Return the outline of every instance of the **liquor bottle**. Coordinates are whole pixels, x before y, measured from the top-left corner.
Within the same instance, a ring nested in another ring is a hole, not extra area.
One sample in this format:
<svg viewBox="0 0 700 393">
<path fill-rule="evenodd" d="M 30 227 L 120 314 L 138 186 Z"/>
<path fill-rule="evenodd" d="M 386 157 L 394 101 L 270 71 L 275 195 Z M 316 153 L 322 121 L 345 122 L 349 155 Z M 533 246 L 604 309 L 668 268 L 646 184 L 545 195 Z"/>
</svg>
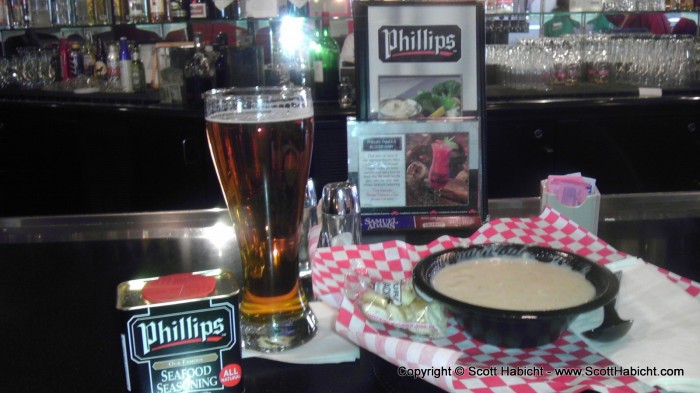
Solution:
<svg viewBox="0 0 700 393">
<path fill-rule="evenodd" d="M 115 24 L 126 24 L 128 21 L 128 0 L 112 0 L 112 19 Z"/>
<path fill-rule="evenodd" d="M 207 0 L 191 0 L 190 7 L 190 19 L 210 19 L 211 17 L 212 7 Z"/>
<path fill-rule="evenodd" d="M 287 0 L 286 14 L 289 16 L 298 17 L 309 17 L 309 0 Z"/>
<path fill-rule="evenodd" d="M 96 23 L 96 4 L 95 4 L 97 0 L 86 0 L 86 5 L 87 9 L 86 13 L 88 26 L 89 25 L 95 25 Z"/>
<path fill-rule="evenodd" d="M 59 41 L 59 60 L 60 64 L 61 76 L 61 80 L 67 80 L 71 78 L 70 71 L 70 47 L 67 39 L 61 38 Z"/>
<path fill-rule="evenodd" d="M 31 15 L 31 11 L 30 0 L 19 0 L 20 4 L 21 4 L 22 14 L 21 13 L 22 21 L 22 26 L 25 27 L 32 27 Z"/>
<path fill-rule="evenodd" d="M 204 104 L 202 94 L 208 90 L 213 88 L 215 77 L 215 72 L 214 68 L 205 52 L 205 49 L 201 33 L 196 31 L 194 38 L 194 43 L 195 51 L 193 56 L 184 67 L 185 85 L 185 100 L 188 105 L 194 108 L 199 109 L 203 108 Z"/>
<path fill-rule="evenodd" d="M 106 66 L 107 66 L 107 75 L 108 83 L 110 87 L 116 89 L 120 87 L 120 72 L 119 55 L 117 46 L 111 43 L 108 50 Z"/>
<path fill-rule="evenodd" d="M 111 17 L 110 0 L 94 0 L 95 8 L 95 21 L 97 25 L 109 25 L 112 21 Z"/>
<path fill-rule="evenodd" d="M 10 28 L 10 26 L 9 9 L 8 9 L 6 0 L 0 0 L 0 29 Z"/>
<path fill-rule="evenodd" d="M 169 19 L 174 22 L 179 22 L 188 20 L 188 0 L 169 0 L 168 7 L 168 11 Z"/>
<path fill-rule="evenodd" d="M 292 48 L 286 48 L 284 54 L 290 78 L 290 82 L 297 86 L 309 87 L 312 91 L 312 95 L 315 96 L 313 92 L 314 86 L 313 64 L 312 51 L 318 36 L 314 36 L 314 25 L 310 23 L 310 20 L 305 19 L 298 25 L 302 32 L 301 42 L 296 45 Z"/>
<path fill-rule="evenodd" d="M 101 38 L 97 38 L 95 52 L 95 60 L 94 71 L 93 75 L 99 79 L 106 80 L 108 76 L 107 55 L 104 42 Z"/>
<path fill-rule="evenodd" d="M 237 19 L 239 14 L 238 0 L 213 0 L 214 8 L 213 12 L 214 18 L 219 19 Z"/>
<path fill-rule="evenodd" d="M 87 25 L 89 21 L 88 20 L 88 5 L 87 0 L 73 0 L 73 9 L 75 17 L 75 21 L 76 25 Z"/>
<path fill-rule="evenodd" d="M 71 45 L 69 57 L 69 69 L 70 77 L 74 78 L 84 74 L 84 66 L 83 57 L 81 52 L 81 48 L 80 44 L 76 42 Z"/>
<path fill-rule="evenodd" d="M 290 83 L 290 76 L 288 64 L 283 55 L 280 38 L 280 28 L 281 28 L 279 20 L 272 20 L 270 24 L 271 37 L 270 42 L 270 62 L 265 64 L 264 69 L 265 86 L 282 86 Z"/>
<path fill-rule="evenodd" d="M 2 0 L 3 2 L 3 8 L 5 9 L 4 14 L 5 12 L 5 21 L 3 25 L 3 28 L 13 28 L 14 26 L 13 9 L 13 1 L 11 0 Z"/>
<path fill-rule="evenodd" d="M 123 92 L 133 92 L 133 84 L 131 78 L 131 54 L 129 50 L 128 43 L 126 37 L 120 37 L 120 45 L 119 64 L 121 85 Z"/>
<path fill-rule="evenodd" d="M 262 72 L 264 54 L 261 47 L 257 46 L 255 42 L 256 20 L 252 18 L 247 18 L 247 32 L 243 34 L 238 34 L 235 41 L 235 46 L 230 47 L 229 67 L 236 72 L 231 72 L 231 85 L 237 87 L 247 87 L 263 85 Z"/>
<path fill-rule="evenodd" d="M 339 60 L 340 50 L 336 41 L 331 37 L 330 30 L 330 19 L 329 14 L 325 9 L 322 13 L 322 26 L 313 52 L 314 70 L 314 84 L 316 96 L 315 99 L 322 101 L 332 101 L 337 102 L 338 95 L 337 91 L 339 80 Z"/>
<path fill-rule="evenodd" d="M 19 26 L 15 26 L 16 22 L 15 23 L 16 18 L 15 18 L 17 11 L 15 10 L 16 4 L 16 0 L 4 0 L 6 1 L 7 15 L 7 21 L 6 23 L 8 28 L 14 28 Z"/>
<path fill-rule="evenodd" d="M 215 87 L 220 88 L 229 87 L 231 86 L 228 67 L 227 65 L 228 53 L 228 40 L 226 32 L 220 32 L 216 39 L 217 45 L 217 57 L 215 63 L 215 70 L 216 80 Z"/>
<path fill-rule="evenodd" d="M 95 48 L 93 42 L 92 34 L 88 32 L 86 36 L 85 44 L 83 46 L 82 54 L 83 58 L 84 74 L 90 77 L 94 76 L 95 72 L 96 57 L 96 53 Z"/>
<path fill-rule="evenodd" d="M 17 0 L 6 0 L 7 4 L 6 3 L 7 11 L 7 24 L 9 28 L 19 28 L 20 24 L 17 21 L 17 15 L 21 13 L 21 5 L 19 5 Z"/>
<path fill-rule="evenodd" d="M 129 23 L 134 24 L 147 23 L 148 19 L 148 0 L 128 0 L 129 7 L 129 11 L 128 18 Z"/>
<path fill-rule="evenodd" d="M 54 26 L 67 26 L 76 24 L 75 15 L 73 8 L 73 0 L 52 0 L 51 3 L 52 22 Z"/>
<path fill-rule="evenodd" d="M 8 9 L 8 14 L 10 22 L 11 28 L 19 29 L 20 28 L 26 28 L 31 26 L 31 18 L 29 4 L 29 0 L 9 0 L 7 5 Z"/>
<path fill-rule="evenodd" d="M 11 0 L 0 0 L 0 28 L 14 28 L 14 24 L 15 24 L 13 15 L 14 11 L 13 8 L 15 5 L 16 0 L 15 1 Z"/>
<path fill-rule="evenodd" d="M 144 92 L 146 89 L 145 69 L 143 63 L 140 59 L 140 53 L 138 47 L 135 47 L 132 54 L 131 69 L 131 77 L 133 85 L 133 92 Z"/>
<path fill-rule="evenodd" d="M 149 18 L 151 23 L 159 23 L 167 21 L 166 16 L 166 4 L 165 0 L 150 0 L 149 5 Z"/>
<path fill-rule="evenodd" d="M 30 14 L 31 26 L 36 28 L 43 27 L 50 27 L 50 6 L 48 0 L 31 0 L 30 9 Z"/>
<path fill-rule="evenodd" d="M 56 82 L 61 82 L 61 71 L 60 58 L 58 48 L 59 47 L 58 43 L 52 43 L 49 50 L 51 55 L 50 60 L 50 67 L 53 71 L 54 78 L 53 81 Z"/>
</svg>

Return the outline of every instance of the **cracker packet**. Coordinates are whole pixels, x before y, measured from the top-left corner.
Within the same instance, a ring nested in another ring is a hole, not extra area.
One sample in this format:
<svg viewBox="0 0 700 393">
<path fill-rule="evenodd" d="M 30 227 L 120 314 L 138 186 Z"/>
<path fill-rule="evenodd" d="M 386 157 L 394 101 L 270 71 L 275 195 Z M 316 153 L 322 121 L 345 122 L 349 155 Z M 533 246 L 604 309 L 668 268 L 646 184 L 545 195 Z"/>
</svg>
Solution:
<svg viewBox="0 0 700 393">
<path fill-rule="evenodd" d="M 379 281 L 370 279 L 360 262 L 353 261 L 354 266 L 352 274 L 347 274 L 344 286 L 345 295 L 354 302 L 356 306 L 360 308 L 368 319 L 408 331 L 413 334 L 423 335 L 435 338 L 444 336 L 447 324 L 447 319 L 443 305 L 436 302 L 427 302 L 416 294 L 411 277 L 398 281 Z"/>
</svg>

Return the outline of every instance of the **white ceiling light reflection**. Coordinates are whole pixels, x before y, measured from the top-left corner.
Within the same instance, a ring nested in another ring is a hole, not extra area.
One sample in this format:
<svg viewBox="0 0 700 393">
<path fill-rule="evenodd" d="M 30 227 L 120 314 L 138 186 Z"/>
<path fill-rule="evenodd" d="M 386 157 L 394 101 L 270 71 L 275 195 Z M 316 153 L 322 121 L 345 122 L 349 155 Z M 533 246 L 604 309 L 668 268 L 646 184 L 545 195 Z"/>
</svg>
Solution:
<svg viewBox="0 0 700 393">
<path fill-rule="evenodd" d="M 213 246 L 218 250 L 220 257 L 224 249 L 230 246 L 235 237 L 233 227 L 222 222 L 219 222 L 212 226 L 204 228 L 202 230 L 202 237 L 210 241 Z"/>
<path fill-rule="evenodd" d="M 284 55 L 294 57 L 294 54 L 306 52 L 310 41 L 310 38 L 307 33 L 307 20 L 304 18 L 286 16 L 282 18 L 280 26 L 280 43 Z"/>
</svg>

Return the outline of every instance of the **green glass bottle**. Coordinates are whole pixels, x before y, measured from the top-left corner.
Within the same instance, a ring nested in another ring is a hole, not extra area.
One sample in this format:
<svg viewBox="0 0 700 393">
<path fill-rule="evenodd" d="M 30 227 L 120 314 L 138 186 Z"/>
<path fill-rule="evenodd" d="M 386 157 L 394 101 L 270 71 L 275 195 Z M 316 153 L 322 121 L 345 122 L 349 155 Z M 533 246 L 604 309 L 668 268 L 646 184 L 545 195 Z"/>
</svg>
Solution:
<svg viewBox="0 0 700 393">
<path fill-rule="evenodd" d="M 140 59 L 140 54 L 139 49 L 137 46 L 132 52 L 132 58 L 130 68 L 132 78 L 133 90 L 135 92 L 142 92 L 146 91 L 147 85 L 146 86 L 145 70 L 143 62 Z"/>
<path fill-rule="evenodd" d="M 337 102 L 338 96 L 339 70 L 339 62 L 340 48 L 336 41 L 331 37 L 330 28 L 330 17 L 328 11 L 322 11 L 321 29 L 318 35 L 317 41 L 313 51 L 314 85 L 316 95 L 315 100 L 320 101 L 330 101 Z"/>
</svg>

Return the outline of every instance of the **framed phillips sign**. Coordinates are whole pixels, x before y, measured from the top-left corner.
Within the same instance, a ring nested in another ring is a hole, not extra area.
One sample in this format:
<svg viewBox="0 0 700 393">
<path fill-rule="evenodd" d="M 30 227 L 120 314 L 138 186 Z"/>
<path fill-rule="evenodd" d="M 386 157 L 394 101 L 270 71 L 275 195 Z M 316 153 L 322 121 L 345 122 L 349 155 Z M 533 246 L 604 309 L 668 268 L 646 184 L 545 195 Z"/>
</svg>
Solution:
<svg viewBox="0 0 700 393">
<path fill-rule="evenodd" d="M 355 23 L 355 43 L 358 120 L 434 119 L 465 116 L 481 116 L 485 105 L 484 56 L 484 19 L 483 2 L 423 2 L 401 1 L 371 2 L 360 1 L 353 4 L 353 15 Z"/>
<path fill-rule="evenodd" d="M 485 106 L 484 11 L 482 2 L 361 1 L 354 4 L 357 99 L 357 118 L 349 118 L 347 127 L 349 179 L 357 184 L 361 203 L 363 231 L 400 229 L 477 228 L 488 219 L 485 183 Z"/>
</svg>

